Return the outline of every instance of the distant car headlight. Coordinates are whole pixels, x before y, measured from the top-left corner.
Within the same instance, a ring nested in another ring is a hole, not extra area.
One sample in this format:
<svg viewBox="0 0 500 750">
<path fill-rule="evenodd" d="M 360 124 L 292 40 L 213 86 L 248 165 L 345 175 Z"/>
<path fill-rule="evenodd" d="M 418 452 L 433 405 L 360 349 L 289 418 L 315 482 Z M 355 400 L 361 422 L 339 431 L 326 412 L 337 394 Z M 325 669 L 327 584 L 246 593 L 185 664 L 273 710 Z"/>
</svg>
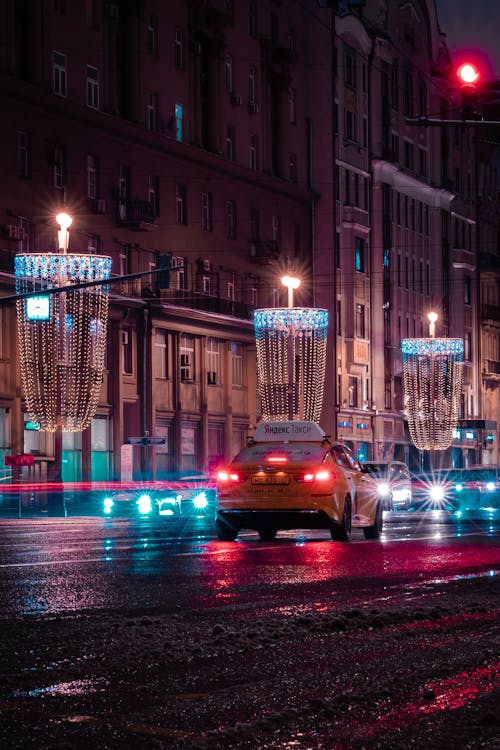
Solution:
<svg viewBox="0 0 500 750">
<path fill-rule="evenodd" d="M 112 509 L 114 505 L 114 502 L 112 498 L 108 497 L 105 497 L 103 503 L 103 507 L 104 513 L 109 514 L 112 512 Z"/>
<path fill-rule="evenodd" d="M 463 489 L 463 484 L 461 483 L 457 483 L 455 486 L 455 491 L 457 492 L 461 492 Z"/>
<path fill-rule="evenodd" d="M 387 483 L 379 483 L 377 487 L 377 491 L 380 496 L 382 497 L 386 497 L 390 494 L 391 488 L 390 490 L 390 485 Z"/>
<path fill-rule="evenodd" d="M 207 496 L 205 492 L 200 492 L 195 495 L 192 500 L 194 507 L 198 509 L 202 509 L 206 508 L 208 504 L 208 500 Z"/>
<path fill-rule="evenodd" d="M 430 496 L 431 500 L 436 501 L 440 501 L 444 499 L 444 492 L 443 487 L 439 486 L 435 486 L 431 488 L 430 492 Z"/>
<path fill-rule="evenodd" d="M 151 497 L 146 494 L 140 496 L 137 500 L 137 506 L 140 513 L 144 515 L 148 514 L 152 512 L 152 504 Z"/>
<path fill-rule="evenodd" d="M 489 492 L 491 492 L 495 490 L 495 483 L 491 481 L 490 481 L 486 483 L 486 490 Z"/>
</svg>

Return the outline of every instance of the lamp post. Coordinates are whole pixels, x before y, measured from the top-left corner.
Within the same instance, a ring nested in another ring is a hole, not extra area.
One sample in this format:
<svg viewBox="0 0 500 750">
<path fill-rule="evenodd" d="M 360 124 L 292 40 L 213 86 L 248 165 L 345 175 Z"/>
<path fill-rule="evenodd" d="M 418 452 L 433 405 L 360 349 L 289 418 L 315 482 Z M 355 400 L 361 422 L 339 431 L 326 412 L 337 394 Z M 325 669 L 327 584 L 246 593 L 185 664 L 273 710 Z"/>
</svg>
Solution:
<svg viewBox="0 0 500 750">
<path fill-rule="evenodd" d="M 464 346 L 462 338 L 435 338 L 435 333 L 438 314 L 432 310 L 427 316 L 429 321 L 429 338 L 405 338 L 401 343 L 403 367 L 405 406 L 411 440 L 419 450 L 438 451 L 446 450 L 451 445 L 453 438 L 453 431 L 456 426 L 459 412 Z"/>
<path fill-rule="evenodd" d="M 281 279 L 282 284 L 287 287 L 288 291 L 288 308 L 293 308 L 293 290 L 298 288 L 301 282 L 299 278 L 290 276 L 285 274 Z"/>
<path fill-rule="evenodd" d="M 41 429 L 50 432 L 62 431 L 80 432 L 88 427 L 95 413 L 103 378 L 109 296 L 109 286 L 106 282 L 111 275 L 111 257 L 90 254 L 68 253 L 69 229 L 73 220 L 67 213 L 59 213 L 55 219 L 59 225 L 58 238 L 59 252 L 16 254 L 15 261 L 16 294 L 38 291 L 38 295 L 16 300 L 16 307 L 22 384 L 28 412 L 32 421 L 40 423 Z M 72 285 L 87 282 L 97 282 L 92 287 L 72 289 Z"/>
<path fill-rule="evenodd" d="M 328 322 L 328 312 L 323 309 L 293 306 L 293 291 L 300 286 L 300 279 L 285 274 L 280 280 L 288 291 L 288 307 L 259 309 L 254 311 L 254 326 L 256 342 L 258 386 L 262 407 L 262 420 L 267 421 L 310 420 L 318 423 L 321 413 L 323 396 Z"/>
</svg>

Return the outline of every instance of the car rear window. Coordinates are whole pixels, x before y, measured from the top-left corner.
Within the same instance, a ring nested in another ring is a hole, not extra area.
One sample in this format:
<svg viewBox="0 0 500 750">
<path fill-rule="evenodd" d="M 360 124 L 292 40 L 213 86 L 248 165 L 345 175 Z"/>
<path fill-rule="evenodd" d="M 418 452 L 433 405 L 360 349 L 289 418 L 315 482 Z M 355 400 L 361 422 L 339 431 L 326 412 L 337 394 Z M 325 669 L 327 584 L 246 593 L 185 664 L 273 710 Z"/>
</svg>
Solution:
<svg viewBox="0 0 500 750">
<path fill-rule="evenodd" d="M 312 461 L 319 462 L 323 461 L 326 453 L 326 449 L 320 445 L 309 442 L 299 443 L 257 443 L 242 450 L 240 454 L 234 459 L 234 463 L 251 463 L 261 461 L 269 461 L 269 459 L 275 459 L 286 458 L 285 463 L 300 463 Z"/>
</svg>

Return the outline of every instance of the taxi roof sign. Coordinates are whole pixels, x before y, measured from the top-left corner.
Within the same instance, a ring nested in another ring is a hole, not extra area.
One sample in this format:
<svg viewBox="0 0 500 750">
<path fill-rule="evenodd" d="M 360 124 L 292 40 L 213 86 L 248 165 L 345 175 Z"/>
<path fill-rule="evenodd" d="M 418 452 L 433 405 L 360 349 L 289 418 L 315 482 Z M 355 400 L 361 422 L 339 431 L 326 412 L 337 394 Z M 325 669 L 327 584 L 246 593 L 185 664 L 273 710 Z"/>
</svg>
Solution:
<svg viewBox="0 0 500 750">
<path fill-rule="evenodd" d="M 281 440 L 285 442 L 298 441 L 302 442 L 307 441 L 323 441 L 326 437 L 323 429 L 316 422 L 301 420 L 295 420 L 293 421 L 275 421 L 261 422 L 257 427 L 253 438 L 254 442 L 261 442 Z"/>
</svg>

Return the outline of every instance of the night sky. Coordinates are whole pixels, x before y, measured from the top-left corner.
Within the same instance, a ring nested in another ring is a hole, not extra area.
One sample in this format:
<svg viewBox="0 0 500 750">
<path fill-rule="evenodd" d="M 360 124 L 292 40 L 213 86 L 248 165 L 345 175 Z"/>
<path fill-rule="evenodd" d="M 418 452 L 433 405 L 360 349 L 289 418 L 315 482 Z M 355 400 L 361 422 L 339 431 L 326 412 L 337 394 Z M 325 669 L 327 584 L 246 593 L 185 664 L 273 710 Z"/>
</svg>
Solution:
<svg viewBox="0 0 500 750">
<path fill-rule="evenodd" d="M 454 60 L 463 50 L 482 52 L 487 56 L 484 61 L 486 76 L 500 80 L 500 0 L 435 0 L 440 28 L 446 35 L 446 42 Z"/>
</svg>

